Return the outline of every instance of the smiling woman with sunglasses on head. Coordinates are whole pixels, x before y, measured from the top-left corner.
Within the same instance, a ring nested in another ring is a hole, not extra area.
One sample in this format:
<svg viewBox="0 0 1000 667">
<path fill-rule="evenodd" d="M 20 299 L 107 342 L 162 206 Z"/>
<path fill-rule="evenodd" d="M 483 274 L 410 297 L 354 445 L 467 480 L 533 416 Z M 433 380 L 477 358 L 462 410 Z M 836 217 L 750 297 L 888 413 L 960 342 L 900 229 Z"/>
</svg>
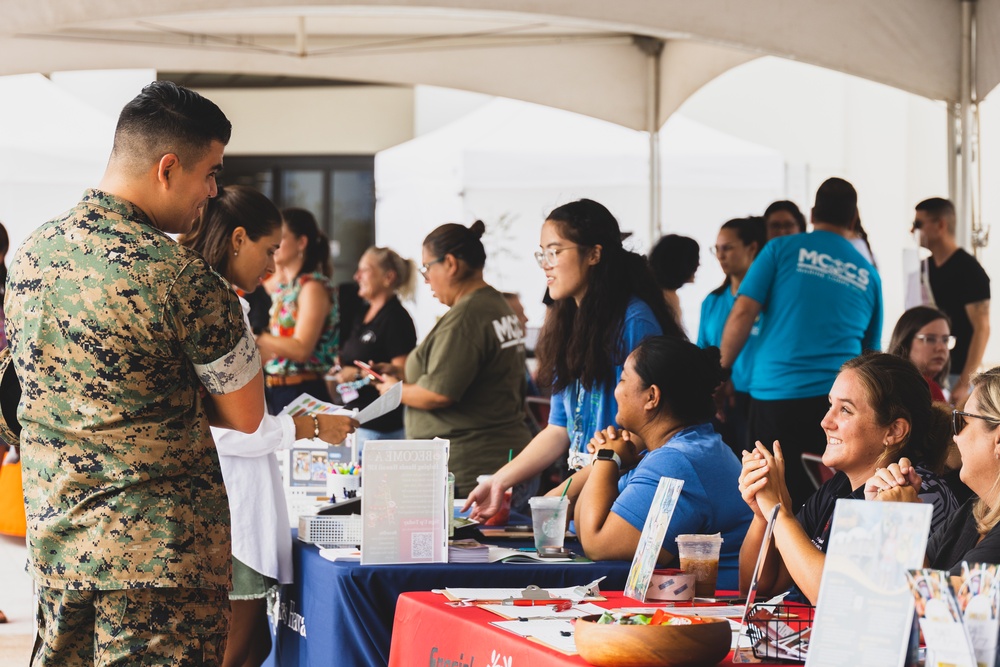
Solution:
<svg viewBox="0 0 1000 667">
<path fill-rule="evenodd" d="M 554 303 L 547 313 L 536 350 L 539 370 L 539 386 L 551 386 L 553 393 L 548 424 L 528 445 L 524 452 L 475 489 L 466 502 L 466 509 L 475 503 L 474 518 L 489 518 L 500 508 L 505 490 L 538 474 L 568 452 L 570 468 L 576 471 L 591 461 L 587 446 L 593 434 L 615 424 L 618 407 L 613 394 L 629 352 L 646 337 L 663 334 L 686 338 L 665 301 L 645 258 L 624 248 L 619 223 L 606 207 L 586 198 L 552 210 L 541 228 L 540 249 L 535 256 L 544 272 L 549 294 Z"/>
<path fill-rule="evenodd" d="M 961 479 L 977 496 L 966 502 L 941 529 L 932 534 L 927 545 L 925 567 L 952 571 L 952 575 L 959 575 L 962 561 L 973 562 L 1000 563 L 1000 366 L 971 378 L 972 391 L 963 411 L 953 411 L 954 440 L 962 455 Z M 921 482 L 919 476 L 910 468 L 908 460 L 902 459 L 898 464 L 879 471 L 866 484 L 865 497 L 914 502 L 914 488 Z"/>
</svg>

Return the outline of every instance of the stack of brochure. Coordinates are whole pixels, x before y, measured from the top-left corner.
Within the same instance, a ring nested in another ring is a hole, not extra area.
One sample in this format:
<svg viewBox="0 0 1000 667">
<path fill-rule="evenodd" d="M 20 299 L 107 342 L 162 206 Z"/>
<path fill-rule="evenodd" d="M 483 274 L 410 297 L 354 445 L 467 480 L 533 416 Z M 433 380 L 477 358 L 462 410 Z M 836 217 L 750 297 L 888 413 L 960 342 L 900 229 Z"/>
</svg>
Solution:
<svg viewBox="0 0 1000 667">
<path fill-rule="evenodd" d="M 484 563 L 488 562 L 490 550 L 488 546 L 484 545 L 473 539 L 467 539 L 463 540 L 454 540 L 449 543 L 448 552 L 448 563 Z"/>
</svg>

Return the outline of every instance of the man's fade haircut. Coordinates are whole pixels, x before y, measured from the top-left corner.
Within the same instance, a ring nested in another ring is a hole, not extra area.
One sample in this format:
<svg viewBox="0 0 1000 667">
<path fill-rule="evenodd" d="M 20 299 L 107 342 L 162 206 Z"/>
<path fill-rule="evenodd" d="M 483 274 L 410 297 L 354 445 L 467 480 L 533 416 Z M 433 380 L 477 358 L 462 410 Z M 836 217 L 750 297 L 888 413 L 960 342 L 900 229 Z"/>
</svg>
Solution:
<svg viewBox="0 0 1000 667">
<path fill-rule="evenodd" d="M 947 199 L 938 197 L 934 197 L 922 201 L 915 206 L 915 210 L 924 212 L 934 220 L 944 220 L 950 233 L 954 235 L 956 231 L 956 211 L 953 203 Z"/>
<path fill-rule="evenodd" d="M 169 81 L 154 81 L 143 88 L 141 92 L 123 108 L 117 124 L 112 155 L 112 160 L 120 160 L 129 172 L 143 172 L 165 154 L 175 153 L 184 166 L 188 167 L 204 155 L 213 140 L 227 145 L 231 136 L 232 124 L 218 106 L 200 94 Z"/>
<path fill-rule="evenodd" d="M 814 221 L 833 225 L 850 229 L 857 213 L 857 194 L 855 188 L 846 180 L 834 177 L 826 180 L 817 190 L 812 214 Z"/>
</svg>

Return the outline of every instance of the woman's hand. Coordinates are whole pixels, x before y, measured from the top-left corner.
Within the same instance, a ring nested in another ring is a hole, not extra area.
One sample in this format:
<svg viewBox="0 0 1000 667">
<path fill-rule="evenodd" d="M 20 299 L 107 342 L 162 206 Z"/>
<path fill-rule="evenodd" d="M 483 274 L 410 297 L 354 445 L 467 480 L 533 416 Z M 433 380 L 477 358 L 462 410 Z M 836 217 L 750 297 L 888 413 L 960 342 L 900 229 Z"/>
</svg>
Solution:
<svg viewBox="0 0 1000 667">
<path fill-rule="evenodd" d="M 332 444 L 338 444 L 344 441 L 347 435 L 354 432 L 360 425 L 354 418 L 342 415 L 329 415 L 321 414 L 316 416 L 319 426 L 319 438 L 325 442 Z"/>
<path fill-rule="evenodd" d="M 865 500 L 872 500 L 903 502 L 920 502 L 918 495 L 922 480 L 906 457 L 902 457 L 899 462 L 890 464 L 885 468 L 877 468 L 872 476 L 867 481 L 864 488 Z"/>
<path fill-rule="evenodd" d="M 744 468 L 740 476 L 740 490 L 745 502 L 754 510 L 757 515 L 766 518 L 776 504 L 781 503 L 788 511 L 792 511 L 791 500 L 785 480 L 785 464 L 779 441 L 774 441 L 773 453 L 768 451 L 761 442 L 756 441 L 754 452 L 744 454 Z"/>
<path fill-rule="evenodd" d="M 390 375 L 383 376 L 384 381 L 380 382 L 374 382 L 372 383 L 378 391 L 380 395 L 384 395 L 386 393 L 395 385 L 401 382 L 398 378 Z"/>
<path fill-rule="evenodd" d="M 601 431 L 597 431 L 588 445 L 588 450 L 594 452 L 598 449 L 611 449 L 621 458 L 621 469 L 626 470 L 635 467 L 639 459 L 639 450 L 631 440 L 631 433 L 623 429 L 619 431 L 612 425 Z"/>
<path fill-rule="evenodd" d="M 757 517 L 764 518 L 763 514 L 757 502 L 756 494 L 767 482 L 767 465 L 762 456 L 755 449 L 751 451 L 742 450 L 742 469 L 738 479 L 738 487 L 743 499 Z"/>
<path fill-rule="evenodd" d="M 469 517 L 474 520 L 484 522 L 496 514 L 502 506 L 506 489 L 491 477 L 476 486 L 467 498 L 462 511 L 472 508 Z"/>
</svg>

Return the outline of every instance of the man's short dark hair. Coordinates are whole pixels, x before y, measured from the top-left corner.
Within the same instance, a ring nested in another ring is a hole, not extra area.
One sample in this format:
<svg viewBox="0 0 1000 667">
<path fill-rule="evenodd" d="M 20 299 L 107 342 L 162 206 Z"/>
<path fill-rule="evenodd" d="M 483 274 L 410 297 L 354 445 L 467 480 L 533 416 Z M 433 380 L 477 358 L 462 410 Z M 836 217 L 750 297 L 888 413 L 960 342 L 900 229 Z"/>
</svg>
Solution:
<svg viewBox="0 0 1000 667">
<path fill-rule="evenodd" d="M 956 211 L 954 205 L 950 200 L 938 197 L 934 197 L 922 201 L 916 205 L 915 210 L 924 212 L 930 217 L 935 220 L 945 220 L 948 229 L 951 234 L 955 234 L 956 218 Z"/>
<path fill-rule="evenodd" d="M 814 221 L 850 229 L 857 213 L 857 194 L 855 188 L 846 180 L 834 177 L 825 181 L 817 190 L 812 216 Z"/>
<path fill-rule="evenodd" d="M 141 171 L 168 153 L 177 154 L 182 163 L 199 160 L 213 140 L 227 145 L 231 135 L 231 123 L 217 105 L 195 92 L 168 81 L 153 81 L 122 109 L 116 129 L 112 158 L 124 160 L 130 169 Z"/>
</svg>

